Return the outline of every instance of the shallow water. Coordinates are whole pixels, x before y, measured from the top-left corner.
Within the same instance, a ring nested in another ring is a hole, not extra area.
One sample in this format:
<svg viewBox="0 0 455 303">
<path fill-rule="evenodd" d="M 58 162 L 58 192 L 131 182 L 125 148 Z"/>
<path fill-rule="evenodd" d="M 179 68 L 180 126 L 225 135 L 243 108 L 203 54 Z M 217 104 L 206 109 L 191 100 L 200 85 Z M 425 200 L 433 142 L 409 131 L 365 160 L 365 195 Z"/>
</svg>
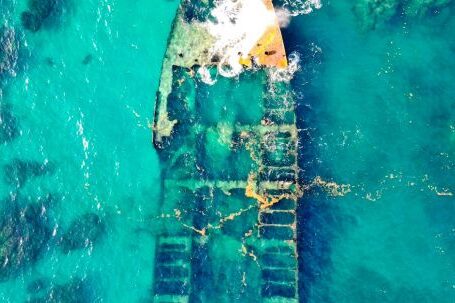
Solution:
<svg viewBox="0 0 455 303">
<path fill-rule="evenodd" d="M 302 128 L 302 179 L 309 184 L 316 176 L 351 186 L 351 192 L 342 197 L 332 197 L 322 190 L 309 191 L 301 203 L 301 297 L 304 302 L 455 302 L 455 207 L 454 194 L 455 119 L 454 52 L 455 48 L 453 7 L 421 16 L 398 16 L 378 22 L 373 31 L 356 17 L 351 1 L 324 3 L 322 9 L 295 18 L 283 32 L 288 52 L 297 51 L 301 58 L 301 70 L 294 76 L 293 87 L 299 98 L 299 117 Z M 46 248 L 32 265 L 0 282 L 0 297 L 3 302 L 25 302 L 37 297 L 46 298 L 50 289 L 75 293 L 74 288 L 89 302 L 150 302 L 153 281 L 154 219 L 158 214 L 159 181 L 158 160 L 151 143 L 150 124 L 162 60 L 178 1 L 67 1 L 62 12 L 54 15 L 35 33 L 23 28 L 21 18 L 28 1 L 0 1 L 2 20 L 15 29 L 20 45 L 15 77 L 4 75 L 0 103 L 13 119 L 1 119 L 17 129 L 17 136 L 0 144 L 0 195 L 5 218 L 13 207 L 21 207 L 40 198 L 41 216 L 50 228 Z M 83 248 L 66 251 L 58 241 L 74 226 L 81 231 L 86 213 L 96 214 L 102 222 L 98 232 L 82 235 L 91 241 L 82 243 Z M 29 165 L 15 166 L 22 182 L 8 182 L 6 165 L 17 163 L 18 158 Z"/>
<path fill-rule="evenodd" d="M 56 197 L 45 213 L 49 218 L 49 224 L 56 236 L 52 237 L 38 262 L 19 275 L 0 284 L 0 297 L 2 302 L 24 302 L 34 296 L 27 289 L 29 283 L 43 278 L 49 286 L 68 283 L 71 278 L 84 279 L 93 291 L 88 293 L 89 301 L 122 302 L 137 302 L 149 298 L 152 279 L 154 239 L 149 235 L 150 219 L 155 215 L 154 208 L 160 189 L 156 186 L 159 175 L 157 159 L 151 143 L 151 134 L 148 124 L 153 116 L 153 105 L 160 72 L 161 61 L 177 3 L 170 1 L 160 1 L 153 3 L 146 1 L 98 1 L 68 2 L 67 11 L 33 34 L 22 27 L 20 15 L 28 7 L 25 1 L 1 2 L 2 19 L 14 28 L 21 45 L 17 76 L 6 80 L 1 99 L 2 105 L 9 105 L 20 130 L 20 136 L 0 147 L 0 167 L 6 165 L 17 159 L 47 163 L 54 168 L 43 176 L 29 177 L 19 189 L 13 184 L 6 183 L 1 172 L 0 193 L 2 199 L 13 195 L 30 196 L 32 200 L 50 193 Z M 86 248 L 64 253 L 57 242 L 75 220 L 87 213 L 96 213 L 106 224 L 103 235 Z M 11 207 L 11 202 L 3 202 L 2 208 Z M 48 290 L 44 289 L 38 296 L 45 296 Z"/>
</svg>

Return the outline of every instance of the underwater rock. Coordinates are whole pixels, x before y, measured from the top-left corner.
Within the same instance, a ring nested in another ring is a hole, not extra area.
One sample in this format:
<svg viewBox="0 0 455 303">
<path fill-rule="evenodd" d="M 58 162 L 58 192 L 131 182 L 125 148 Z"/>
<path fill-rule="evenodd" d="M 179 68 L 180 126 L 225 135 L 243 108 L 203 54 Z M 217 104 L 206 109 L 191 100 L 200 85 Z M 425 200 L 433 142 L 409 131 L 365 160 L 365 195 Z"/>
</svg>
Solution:
<svg viewBox="0 0 455 303">
<path fill-rule="evenodd" d="M 98 215 L 91 213 L 87 213 L 80 217 L 74 221 L 72 223 L 68 229 L 62 237 L 61 245 L 64 252 L 66 252 L 91 246 L 96 242 L 100 240 L 103 235 L 104 235 L 106 228 L 104 223 Z"/>
<path fill-rule="evenodd" d="M 59 20 L 66 11 L 67 9 L 67 0 L 29 0 L 28 6 L 29 10 L 22 13 L 21 18 L 22 24 L 24 28 L 32 32 L 36 32 L 40 30 L 45 23 L 52 19 L 58 23 Z"/>
<path fill-rule="evenodd" d="M 13 115 L 10 106 L 6 105 L 0 105 L 0 144 L 4 144 L 12 141 L 19 136 L 19 132 L 17 120 Z"/>
<path fill-rule="evenodd" d="M 14 29 L 3 25 L 0 29 L 0 79 L 6 76 L 15 76 L 15 72 L 14 70 L 17 62 L 18 56 L 18 52 L 19 46 Z"/>
<path fill-rule="evenodd" d="M 11 185 L 16 185 L 17 188 L 21 187 L 29 179 L 35 177 L 41 176 L 49 172 L 51 169 L 48 163 L 42 163 L 34 161 L 26 161 L 19 159 L 14 159 L 11 163 L 4 166 L 4 178 L 5 182 Z"/>
<path fill-rule="evenodd" d="M 36 32 L 40 29 L 42 20 L 41 22 L 39 19 L 39 18 L 32 13 L 31 13 L 27 11 L 25 12 L 23 12 L 21 16 L 22 24 L 26 29 L 32 31 L 32 32 Z"/>
<path fill-rule="evenodd" d="M 384 23 L 388 21 L 396 14 L 399 3 L 397 0 L 385 0 L 381 1 L 373 0 L 362 0 L 357 2 L 353 9 L 356 16 L 360 21 L 363 30 L 374 30 L 378 24 Z"/>
<path fill-rule="evenodd" d="M 0 282 L 13 277 L 19 275 L 22 270 L 35 263 L 45 248 L 52 232 L 49 227 L 41 205 L 35 203 L 30 204 L 23 208 L 20 208 L 14 205 L 9 205 L 8 211 L 0 218 L 0 262 L 2 265 L 0 268 Z"/>
<path fill-rule="evenodd" d="M 93 302 L 93 295 L 88 283 L 85 279 L 73 278 L 67 283 L 53 286 L 46 294 L 45 296 L 32 299 L 27 302 L 40 303 L 76 303 Z"/>
</svg>

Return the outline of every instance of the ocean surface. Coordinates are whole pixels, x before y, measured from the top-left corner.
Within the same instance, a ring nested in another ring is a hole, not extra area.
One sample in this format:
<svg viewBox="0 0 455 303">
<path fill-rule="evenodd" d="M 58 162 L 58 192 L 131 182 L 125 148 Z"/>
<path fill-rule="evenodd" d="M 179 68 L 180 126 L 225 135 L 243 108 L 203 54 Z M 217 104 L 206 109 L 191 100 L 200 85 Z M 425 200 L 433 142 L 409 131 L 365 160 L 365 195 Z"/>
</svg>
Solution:
<svg viewBox="0 0 455 303">
<path fill-rule="evenodd" d="M 46 0 L 0 0 L 1 39 L 0 148 L 0 253 L 0 302 L 150 302 L 152 297 L 154 245 L 160 177 L 158 158 L 153 148 L 150 127 L 163 56 L 178 0 L 121 0 L 87 1 L 63 0 L 50 12 L 46 11 Z M 302 142 L 302 182 L 310 184 L 317 178 L 345 187 L 343 195 L 335 195 L 322 188 L 311 186 L 302 199 L 299 211 L 299 236 L 301 302 L 455 302 L 455 16 L 455 2 L 439 0 L 430 5 L 417 1 L 388 1 L 385 8 L 372 10 L 361 0 L 351 1 L 323 1 L 321 8 L 308 14 L 298 14 L 300 2 L 279 1 L 281 5 L 296 13 L 283 32 L 287 50 L 300 58 L 300 68 L 294 75 L 292 85 L 299 102 L 298 113 Z M 11 259 L 4 259 L 4 252 L 12 249 Z"/>
</svg>

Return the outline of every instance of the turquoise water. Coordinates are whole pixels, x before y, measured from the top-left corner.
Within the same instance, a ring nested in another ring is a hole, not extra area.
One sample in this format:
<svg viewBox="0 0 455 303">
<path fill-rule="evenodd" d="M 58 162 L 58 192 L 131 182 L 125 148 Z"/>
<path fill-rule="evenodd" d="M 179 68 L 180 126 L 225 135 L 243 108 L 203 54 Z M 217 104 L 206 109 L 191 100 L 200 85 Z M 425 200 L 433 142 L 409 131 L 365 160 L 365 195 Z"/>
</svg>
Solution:
<svg viewBox="0 0 455 303">
<path fill-rule="evenodd" d="M 16 158 L 41 164 L 48 162 L 49 172 L 41 176 L 30 177 L 18 191 L 15 184 L 7 184 L 1 172 L 0 193 L 3 208 L 12 207 L 11 196 L 29 197 L 33 201 L 50 193 L 55 197 L 47 208 L 48 223 L 56 232 L 56 236 L 51 238 L 38 261 L 17 276 L 0 284 L 0 302 L 23 302 L 34 297 L 27 289 L 31 282 L 41 279 L 47 285 L 64 285 L 82 279 L 78 286 L 89 290 L 77 292 L 91 301 L 118 302 L 139 302 L 151 296 L 154 238 L 150 235 L 159 189 L 156 185 L 159 177 L 157 158 L 151 142 L 151 132 L 148 125 L 153 116 L 154 99 L 160 73 L 161 63 L 177 2 L 165 1 L 71 1 L 62 15 L 56 16 L 35 33 L 23 29 L 21 22 L 21 13 L 26 10 L 28 1 L 0 1 L 3 22 L 14 28 L 21 45 L 16 77 L 8 79 L 2 89 L 1 105 L 9 105 L 21 134 L 15 139 L 0 146 L 0 164 L 2 168 Z M 66 253 L 55 243 L 73 222 L 86 213 L 96 213 L 107 228 L 93 245 Z M 39 293 L 38 297 L 46 296 L 45 290 Z M 68 299 L 61 302 L 74 302 Z"/>
<path fill-rule="evenodd" d="M 455 202 L 454 195 L 455 117 L 455 60 L 454 5 L 419 16 L 405 15 L 398 8 L 395 17 L 378 19 L 375 30 L 368 29 L 352 10 L 353 4 L 347 1 L 333 1 L 311 15 L 295 19 L 286 32 L 293 48 L 302 53 L 303 68 L 294 81 L 294 86 L 301 96 L 302 122 L 308 129 L 305 133 L 308 138 L 303 147 L 310 150 L 306 155 L 307 178 L 318 175 L 341 184 L 351 184 L 351 192 L 344 197 L 329 199 L 314 194 L 307 197 L 303 208 L 305 244 L 303 248 L 304 276 L 310 283 L 305 285 L 304 294 L 307 302 L 455 302 Z"/>
<path fill-rule="evenodd" d="M 332 197 L 322 190 L 309 191 L 302 200 L 300 221 L 302 229 L 300 242 L 302 302 L 455 302 L 455 206 L 454 195 L 455 117 L 455 34 L 454 5 L 423 13 L 402 15 L 399 8 L 378 18 L 361 18 L 352 1 L 324 3 L 323 8 L 310 14 L 294 18 L 284 34 L 288 50 L 300 52 L 301 68 L 293 80 L 294 89 L 300 99 L 299 116 L 302 127 L 303 178 L 309 183 L 316 176 L 351 186 L 351 192 L 343 197 Z M 15 78 L 8 73 L 2 74 L 2 120 L 18 130 L 15 137 L 0 144 L 0 194 L 4 218 L 21 217 L 11 209 L 39 201 L 39 208 L 31 211 L 41 220 L 30 220 L 31 229 L 40 230 L 42 218 L 52 229 L 33 234 L 33 239 L 41 237 L 46 245 L 34 262 L 13 272 L 0 283 L 1 302 L 26 302 L 39 297 L 49 302 L 150 302 L 153 279 L 154 221 L 159 193 L 158 159 L 151 143 L 150 124 L 162 60 L 177 1 L 67 1 L 62 12 L 50 17 L 36 33 L 22 28 L 21 13 L 28 9 L 26 0 L 0 1 L 2 23 L 14 28 L 20 46 Z M 86 244 L 83 225 L 89 213 L 97 215 L 92 232 Z"/>
</svg>

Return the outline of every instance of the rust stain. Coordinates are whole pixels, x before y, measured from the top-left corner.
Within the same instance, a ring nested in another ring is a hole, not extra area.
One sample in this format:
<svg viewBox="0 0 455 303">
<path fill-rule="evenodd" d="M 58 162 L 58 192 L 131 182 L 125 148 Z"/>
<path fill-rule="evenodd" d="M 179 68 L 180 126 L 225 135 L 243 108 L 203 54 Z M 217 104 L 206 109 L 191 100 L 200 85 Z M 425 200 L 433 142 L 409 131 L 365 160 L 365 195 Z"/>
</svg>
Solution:
<svg viewBox="0 0 455 303">
<path fill-rule="evenodd" d="M 248 249 L 245 244 L 242 244 L 241 251 L 244 256 L 248 256 L 252 258 L 257 264 L 258 262 L 258 258 L 254 253 L 253 251 L 249 250 Z"/>
<path fill-rule="evenodd" d="M 259 208 L 262 209 L 266 209 L 280 202 L 282 199 L 287 198 L 287 195 L 272 196 L 268 197 L 267 195 L 262 195 L 258 193 L 257 192 L 255 183 L 256 179 L 256 174 L 253 173 L 249 175 L 246 188 L 245 189 L 245 195 L 246 197 L 256 199 L 259 204 Z"/>
<path fill-rule="evenodd" d="M 263 35 L 257 42 L 255 46 L 251 49 L 247 57 L 242 56 L 239 61 L 240 64 L 251 68 L 253 64 L 252 58 L 254 58 L 259 65 L 269 67 L 286 68 L 288 65 L 287 59 L 281 32 L 277 18 L 275 18 L 275 24 L 269 27 Z M 263 0 L 268 10 L 275 11 L 271 0 Z"/>
<path fill-rule="evenodd" d="M 199 234 L 202 236 L 206 236 L 207 235 L 206 232 L 207 231 L 205 226 L 203 229 L 198 229 L 193 226 L 190 226 L 186 224 L 182 223 L 183 226 L 190 229 Z"/>
</svg>

